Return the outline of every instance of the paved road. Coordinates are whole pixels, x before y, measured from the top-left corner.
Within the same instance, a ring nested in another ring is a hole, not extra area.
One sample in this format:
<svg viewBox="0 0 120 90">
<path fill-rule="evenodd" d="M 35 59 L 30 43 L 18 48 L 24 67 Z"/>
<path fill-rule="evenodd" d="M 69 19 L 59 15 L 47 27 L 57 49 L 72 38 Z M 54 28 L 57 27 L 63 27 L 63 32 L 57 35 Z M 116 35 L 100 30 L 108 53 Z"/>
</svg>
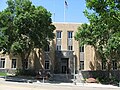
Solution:
<svg viewBox="0 0 120 90">
<path fill-rule="evenodd" d="M 120 88 L 112 88 L 106 87 L 108 88 L 104 87 L 90 87 L 80 86 L 70 85 L 66 85 L 52 84 L 48 84 L 34 83 L 23 83 L 9 82 L 6 83 L 5 81 L 4 83 L 0 83 L 0 90 L 102 90 L 100 89 L 109 90 L 120 90 Z"/>
<path fill-rule="evenodd" d="M 102 90 L 100 89 L 109 90 L 120 90 L 120 87 L 108 85 L 96 84 L 80 84 L 79 86 L 77 82 L 77 85 L 75 85 L 72 83 L 61 83 L 59 82 L 55 83 L 57 82 L 51 83 L 45 83 L 37 82 L 31 83 L 19 82 L 5 81 L 5 80 L 4 78 L 0 78 L 0 90 Z"/>
</svg>

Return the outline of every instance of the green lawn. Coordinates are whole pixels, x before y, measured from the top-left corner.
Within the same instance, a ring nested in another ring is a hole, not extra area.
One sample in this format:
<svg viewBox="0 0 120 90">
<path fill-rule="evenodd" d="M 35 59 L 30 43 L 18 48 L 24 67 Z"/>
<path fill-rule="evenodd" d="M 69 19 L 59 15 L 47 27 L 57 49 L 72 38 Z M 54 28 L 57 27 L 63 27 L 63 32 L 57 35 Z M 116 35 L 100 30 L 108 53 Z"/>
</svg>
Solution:
<svg viewBox="0 0 120 90">
<path fill-rule="evenodd" d="M 0 76 L 6 76 L 8 75 L 4 72 L 0 72 Z"/>
</svg>

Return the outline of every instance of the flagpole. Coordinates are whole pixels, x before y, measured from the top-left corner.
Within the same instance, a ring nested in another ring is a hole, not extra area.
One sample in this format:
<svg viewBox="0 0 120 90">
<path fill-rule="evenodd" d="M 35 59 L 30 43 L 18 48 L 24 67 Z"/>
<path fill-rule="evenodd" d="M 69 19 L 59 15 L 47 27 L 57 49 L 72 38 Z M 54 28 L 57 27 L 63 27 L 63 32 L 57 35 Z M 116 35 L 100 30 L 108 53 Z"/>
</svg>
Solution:
<svg viewBox="0 0 120 90">
<path fill-rule="evenodd" d="M 54 14 L 54 18 L 53 16 L 54 19 L 54 23 L 55 21 L 55 11 Z"/>
<path fill-rule="evenodd" d="M 64 23 L 66 19 L 66 13 L 65 8 L 66 10 L 65 5 L 65 0 L 64 1 Z"/>
</svg>

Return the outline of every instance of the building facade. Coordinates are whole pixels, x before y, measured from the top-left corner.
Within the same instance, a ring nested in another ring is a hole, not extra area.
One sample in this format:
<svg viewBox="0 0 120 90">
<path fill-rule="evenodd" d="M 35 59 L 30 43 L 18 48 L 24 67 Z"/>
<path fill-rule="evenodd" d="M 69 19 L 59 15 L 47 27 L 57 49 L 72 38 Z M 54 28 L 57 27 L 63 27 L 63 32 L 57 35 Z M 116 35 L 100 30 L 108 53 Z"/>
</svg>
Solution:
<svg viewBox="0 0 120 90">
<path fill-rule="evenodd" d="M 44 51 L 42 49 L 40 53 L 38 53 L 39 51 L 38 49 L 34 49 L 31 53 L 29 59 L 25 61 L 26 69 L 33 69 L 38 70 L 42 69 L 47 70 L 54 73 L 59 73 L 63 74 L 67 73 L 68 74 L 72 74 L 74 71 L 75 68 L 76 72 L 79 70 L 100 70 L 104 67 L 103 66 L 100 60 L 96 60 L 95 55 L 94 48 L 88 45 L 89 46 L 85 46 L 81 47 L 79 46 L 80 42 L 75 40 L 74 37 L 75 34 L 78 28 L 82 24 L 78 23 L 52 23 L 55 25 L 56 29 L 54 32 L 55 33 L 55 37 L 51 42 L 50 40 L 50 45 L 46 47 Z M 21 68 L 21 58 L 18 56 L 6 55 L 8 54 L 4 55 L 1 52 L 0 55 L 0 69 L 12 69 Z M 116 64 L 114 62 L 114 64 L 116 68 Z"/>
</svg>

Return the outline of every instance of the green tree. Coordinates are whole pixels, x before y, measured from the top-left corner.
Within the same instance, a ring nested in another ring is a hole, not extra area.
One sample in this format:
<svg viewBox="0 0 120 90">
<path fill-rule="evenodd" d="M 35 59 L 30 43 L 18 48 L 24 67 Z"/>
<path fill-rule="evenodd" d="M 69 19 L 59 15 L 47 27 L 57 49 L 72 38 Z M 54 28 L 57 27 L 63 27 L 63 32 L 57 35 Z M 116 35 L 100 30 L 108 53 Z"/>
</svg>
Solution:
<svg viewBox="0 0 120 90">
<path fill-rule="evenodd" d="M 39 48 L 38 49 L 42 48 L 47 44 L 49 44 L 49 41 L 53 39 L 54 38 L 54 34 L 53 32 L 55 28 L 55 27 L 53 24 L 52 26 L 51 13 L 47 11 L 44 7 L 40 6 L 36 7 L 28 0 L 8 0 L 7 2 L 8 6 L 6 9 L 1 12 L 0 13 L 0 50 L 1 50 L 5 53 L 7 52 L 8 54 L 12 53 L 13 54 L 18 55 L 21 57 L 22 63 L 22 68 L 25 69 L 24 61 L 28 59 L 29 56 L 31 51 L 35 48 Z"/>
<path fill-rule="evenodd" d="M 80 40 L 80 45 L 92 45 L 95 49 L 96 54 L 98 54 L 102 60 L 106 61 L 108 64 L 108 68 L 110 71 L 111 67 L 111 63 L 113 59 L 120 61 L 119 55 L 120 53 L 120 0 L 86 0 L 86 5 L 88 10 L 85 10 L 84 13 L 85 15 L 88 19 L 90 23 L 88 26 L 88 24 L 84 24 L 80 27 L 79 27 L 77 32 L 75 36 L 76 41 L 77 40 Z M 92 12 L 89 12 L 89 10 L 92 10 Z"/>
</svg>

